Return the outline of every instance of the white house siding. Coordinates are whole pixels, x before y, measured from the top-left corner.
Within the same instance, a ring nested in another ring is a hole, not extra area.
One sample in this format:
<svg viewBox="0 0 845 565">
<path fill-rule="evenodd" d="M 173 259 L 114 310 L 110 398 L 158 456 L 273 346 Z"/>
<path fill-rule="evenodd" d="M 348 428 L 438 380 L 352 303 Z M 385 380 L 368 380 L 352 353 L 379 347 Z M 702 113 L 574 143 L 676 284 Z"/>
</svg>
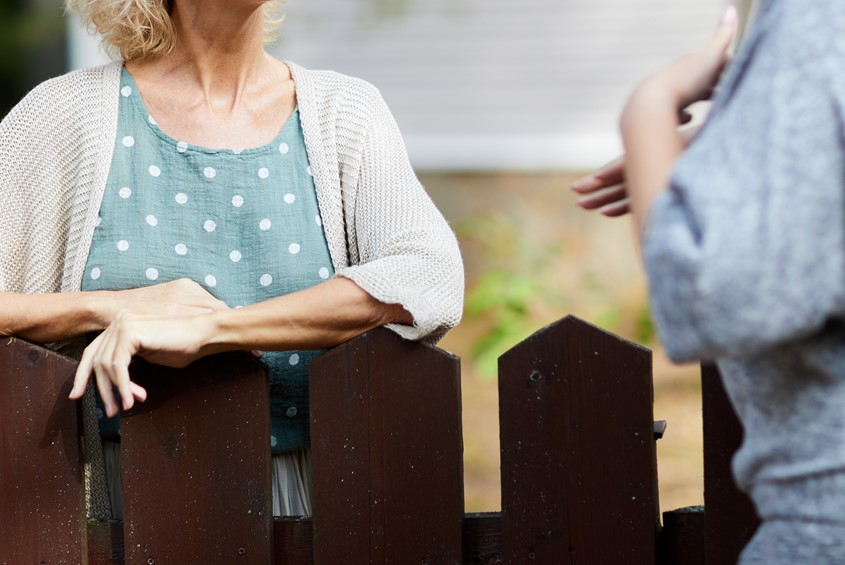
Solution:
<svg viewBox="0 0 845 565">
<path fill-rule="evenodd" d="M 378 85 L 399 122 L 416 168 L 424 170 L 526 170 L 587 168 L 607 160 L 620 151 L 616 129 L 617 116 L 628 92 L 640 78 L 668 61 L 705 43 L 726 4 L 723 0 L 290 0 L 285 4 L 286 19 L 272 53 L 312 68 L 329 68 L 364 78 Z M 75 52 L 91 54 L 90 47 Z"/>
</svg>

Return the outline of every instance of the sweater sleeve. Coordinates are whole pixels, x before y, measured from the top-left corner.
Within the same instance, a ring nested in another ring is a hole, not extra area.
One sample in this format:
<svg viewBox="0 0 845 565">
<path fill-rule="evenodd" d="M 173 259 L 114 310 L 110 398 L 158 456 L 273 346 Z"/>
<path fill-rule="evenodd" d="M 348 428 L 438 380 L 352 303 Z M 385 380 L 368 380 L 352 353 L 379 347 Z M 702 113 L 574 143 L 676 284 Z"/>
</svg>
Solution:
<svg viewBox="0 0 845 565">
<path fill-rule="evenodd" d="M 845 152 L 843 136 L 842 90 L 831 62 L 843 59 L 829 48 L 819 49 L 810 22 L 797 20 L 761 38 L 722 100 L 717 98 L 710 119 L 699 137 L 677 163 L 669 190 L 654 202 L 644 237 L 643 251 L 655 321 L 669 356 L 676 361 L 742 356 L 812 335 L 845 311 Z"/>
<path fill-rule="evenodd" d="M 379 93 L 373 89 L 370 93 L 372 109 L 363 143 L 353 216 L 346 221 L 354 223 L 358 259 L 355 264 L 338 271 L 339 275 L 352 280 L 376 299 L 389 304 L 400 304 L 413 315 L 413 326 L 395 325 L 387 326 L 406 338 L 435 342 L 459 322 L 462 313 L 464 282 L 462 261 L 454 234 L 419 182 L 410 164 L 404 144 L 395 121 Z"/>
</svg>

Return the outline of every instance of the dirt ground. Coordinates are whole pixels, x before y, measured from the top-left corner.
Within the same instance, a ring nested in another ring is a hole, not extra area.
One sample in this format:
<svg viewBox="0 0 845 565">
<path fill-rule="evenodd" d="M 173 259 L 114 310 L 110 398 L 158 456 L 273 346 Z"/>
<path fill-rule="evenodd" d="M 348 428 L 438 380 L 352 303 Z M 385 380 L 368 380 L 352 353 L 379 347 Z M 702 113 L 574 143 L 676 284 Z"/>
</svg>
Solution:
<svg viewBox="0 0 845 565">
<path fill-rule="evenodd" d="M 646 287 L 627 219 L 610 220 L 578 209 L 569 187 L 578 174 L 551 173 L 513 174 L 424 174 L 420 179 L 458 234 L 466 266 L 468 302 L 484 292 L 496 295 L 488 289 L 494 271 L 503 289 L 522 288 L 509 318 L 486 312 L 465 314 L 464 321 L 439 344 L 462 358 L 463 411 L 466 509 L 471 512 L 500 510 L 497 382 L 489 368 L 491 359 L 519 340 L 519 331 L 509 332 L 513 319 L 533 331 L 571 313 L 601 327 L 654 349 L 654 418 L 669 421 L 666 435 L 657 443 L 661 507 L 663 511 L 703 503 L 703 479 L 700 382 L 697 366 L 673 366 L 664 356 L 652 333 L 647 312 Z M 474 347 L 497 332 L 507 335 L 486 349 L 487 359 L 472 360 Z M 503 305 L 485 295 L 491 311 Z"/>
</svg>

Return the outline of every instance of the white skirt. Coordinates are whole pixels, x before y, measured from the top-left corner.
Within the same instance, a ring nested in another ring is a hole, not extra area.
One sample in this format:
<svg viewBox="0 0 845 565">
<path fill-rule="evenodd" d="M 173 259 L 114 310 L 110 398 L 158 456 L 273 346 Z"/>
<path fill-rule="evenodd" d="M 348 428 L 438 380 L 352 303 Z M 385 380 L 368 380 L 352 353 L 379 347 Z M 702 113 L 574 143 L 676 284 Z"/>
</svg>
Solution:
<svg viewBox="0 0 845 565">
<path fill-rule="evenodd" d="M 310 449 L 304 449 L 272 456 L 271 473 L 272 478 L 273 516 L 311 516 L 311 462 Z M 103 441 L 104 462 L 113 519 L 123 520 L 122 484 L 120 442 Z"/>
</svg>

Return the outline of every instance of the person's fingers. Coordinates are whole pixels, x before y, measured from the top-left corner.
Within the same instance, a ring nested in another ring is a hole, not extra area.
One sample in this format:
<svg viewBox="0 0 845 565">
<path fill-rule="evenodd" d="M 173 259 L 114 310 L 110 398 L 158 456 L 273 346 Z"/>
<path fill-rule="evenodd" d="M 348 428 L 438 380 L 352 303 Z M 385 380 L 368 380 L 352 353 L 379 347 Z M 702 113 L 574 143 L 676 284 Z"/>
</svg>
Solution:
<svg viewBox="0 0 845 565">
<path fill-rule="evenodd" d="M 109 328 L 108 334 L 101 347 L 100 355 L 103 372 L 111 382 L 112 387 L 117 387 L 121 398 L 122 410 L 129 410 L 134 404 L 134 398 L 130 384 L 128 367 L 134 353 L 131 342 L 131 331 L 127 329 L 125 318 L 123 322 Z"/>
<path fill-rule="evenodd" d="M 592 194 L 580 198 L 576 203 L 581 207 L 588 210 L 592 210 L 600 208 L 609 204 L 624 200 L 627 196 L 626 188 L 624 184 L 620 184 Z"/>
<path fill-rule="evenodd" d="M 630 212 L 630 207 L 629 200 L 625 198 L 625 200 L 609 205 L 599 211 L 599 213 L 607 217 L 617 217 L 625 215 Z"/>
<path fill-rule="evenodd" d="M 707 46 L 706 50 L 711 50 L 716 53 L 722 54 L 726 53 L 738 31 L 739 23 L 739 18 L 736 6 L 730 5 L 725 11 L 718 25 Z"/>
<path fill-rule="evenodd" d="M 615 184 L 618 184 L 624 181 L 624 170 L 625 160 L 624 155 L 615 159 L 598 170 L 594 175 L 597 178 L 603 181 L 608 186 Z"/>
<path fill-rule="evenodd" d="M 93 363 L 92 365 L 93 354 L 102 339 L 102 334 L 96 338 L 85 349 L 81 358 L 75 374 L 73 387 L 70 393 L 69 398 L 73 400 L 77 400 L 83 397 L 89 379 L 93 371 Z"/>
<path fill-rule="evenodd" d="M 618 158 L 603 166 L 597 171 L 574 182 L 572 186 L 572 190 L 579 193 L 584 194 L 590 193 L 613 185 L 622 183 L 624 179 L 624 156 Z"/>
<path fill-rule="evenodd" d="M 94 374 L 96 383 L 107 417 L 112 418 L 119 412 L 114 396 L 113 385 L 107 374 L 103 371 L 97 368 L 97 365 L 95 364 Z"/>
<path fill-rule="evenodd" d="M 130 385 L 132 394 L 137 401 L 142 402 L 146 401 L 147 397 L 147 391 L 141 386 L 134 382 L 130 381 Z"/>
</svg>

